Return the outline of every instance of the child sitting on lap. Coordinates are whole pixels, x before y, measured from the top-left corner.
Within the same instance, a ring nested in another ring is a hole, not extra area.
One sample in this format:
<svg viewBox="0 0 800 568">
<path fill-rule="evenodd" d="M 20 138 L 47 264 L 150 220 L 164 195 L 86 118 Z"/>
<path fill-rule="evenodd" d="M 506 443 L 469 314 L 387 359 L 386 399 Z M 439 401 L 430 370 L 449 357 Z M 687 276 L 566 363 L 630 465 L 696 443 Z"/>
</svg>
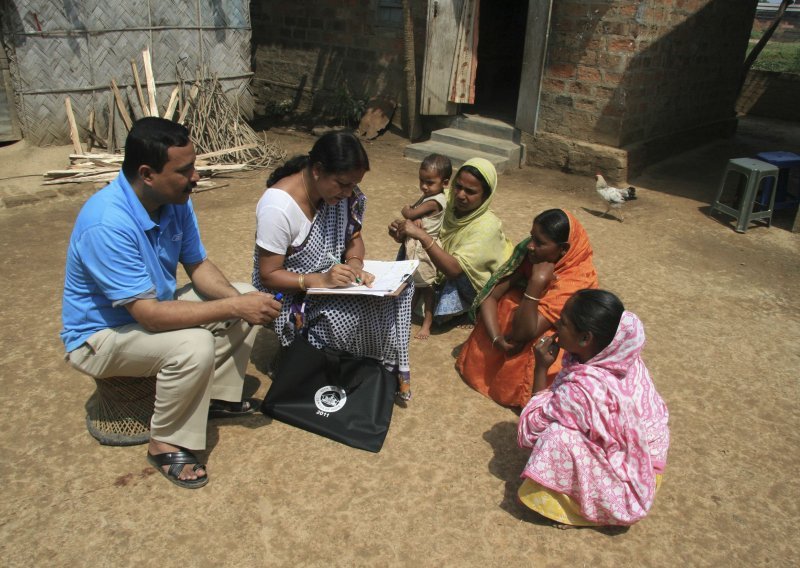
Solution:
<svg viewBox="0 0 800 568">
<path fill-rule="evenodd" d="M 419 171 L 419 185 L 422 196 L 412 205 L 405 206 L 400 213 L 406 219 L 416 221 L 436 242 L 441 228 L 446 204 L 446 195 L 444 191 L 448 184 L 452 173 L 452 165 L 447 157 L 437 154 L 430 154 L 422 161 Z M 415 292 L 412 305 L 416 306 L 421 298 L 424 304 L 424 315 L 422 327 L 415 337 L 420 340 L 429 338 L 433 317 L 434 291 L 433 285 L 437 271 L 420 241 L 408 238 L 404 245 L 406 259 L 417 259 L 421 262 L 414 276 Z"/>
</svg>

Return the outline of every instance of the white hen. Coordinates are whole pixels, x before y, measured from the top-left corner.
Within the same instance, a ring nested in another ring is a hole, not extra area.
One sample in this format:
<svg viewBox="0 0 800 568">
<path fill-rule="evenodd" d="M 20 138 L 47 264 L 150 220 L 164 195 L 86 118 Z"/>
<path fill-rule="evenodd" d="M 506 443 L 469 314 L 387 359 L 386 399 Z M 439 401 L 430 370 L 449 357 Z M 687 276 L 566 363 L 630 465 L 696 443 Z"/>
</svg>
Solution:
<svg viewBox="0 0 800 568">
<path fill-rule="evenodd" d="M 630 186 L 626 189 L 622 189 L 609 186 L 601 174 L 596 174 L 596 190 L 601 197 L 606 202 L 607 206 L 604 216 L 608 214 L 611 208 L 619 209 L 626 201 L 637 199 L 634 186 Z M 619 214 L 620 222 L 624 221 L 624 217 L 621 208 Z"/>
</svg>

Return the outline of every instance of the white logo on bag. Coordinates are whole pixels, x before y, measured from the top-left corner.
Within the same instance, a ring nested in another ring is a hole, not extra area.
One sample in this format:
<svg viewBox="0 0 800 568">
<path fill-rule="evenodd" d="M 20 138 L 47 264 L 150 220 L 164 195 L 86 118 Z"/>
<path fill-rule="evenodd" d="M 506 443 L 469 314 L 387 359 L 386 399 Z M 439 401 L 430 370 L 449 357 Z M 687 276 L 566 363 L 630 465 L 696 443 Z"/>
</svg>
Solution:
<svg viewBox="0 0 800 568">
<path fill-rule="evenodd" d="M 330 385 L 320 388 L 315 394 L 314 398 L 315 404 L 318 409 L 318 414 L 325 416 L 329 413 L 333 413 L 342 409 L 346 403 L 347 396 L 345 390 L 337 386 Z"/>
</svg>

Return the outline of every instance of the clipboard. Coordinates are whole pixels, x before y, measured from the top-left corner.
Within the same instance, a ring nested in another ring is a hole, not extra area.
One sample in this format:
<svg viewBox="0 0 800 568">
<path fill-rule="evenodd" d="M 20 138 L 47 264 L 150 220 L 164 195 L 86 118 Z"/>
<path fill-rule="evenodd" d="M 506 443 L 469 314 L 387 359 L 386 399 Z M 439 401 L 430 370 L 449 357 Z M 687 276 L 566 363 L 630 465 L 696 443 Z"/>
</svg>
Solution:
<svg viewBox="0 0 800 568">
<path fill-rule="evenodd" d="M 398 296 L 405 288 L 409 280 L 415 272 L 419 264 L 419 260 L 389 261 L 365 260 L 363 270 L 372 274 L 376 277 L 372 287 L 368 287 L 364 285 L 353 285 L 348 287 L 332 288 L 309 288 L 305 293 L 313 295 L 354 295 L 377 296 Z"/>
</svg>

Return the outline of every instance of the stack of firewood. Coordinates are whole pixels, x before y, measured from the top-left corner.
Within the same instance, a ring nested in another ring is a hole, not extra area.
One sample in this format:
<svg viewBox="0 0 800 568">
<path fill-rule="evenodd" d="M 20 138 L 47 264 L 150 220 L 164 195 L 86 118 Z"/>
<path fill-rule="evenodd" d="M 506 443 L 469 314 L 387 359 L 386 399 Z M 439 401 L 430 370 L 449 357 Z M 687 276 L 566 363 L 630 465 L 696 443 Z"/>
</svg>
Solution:
<svg viewBox="0 0 800 568">
<path fill-rule="evenodd" d="M 283 159 L 287 153 L 275 142 L 269 141 L 265 135 L 260 136 L 243 120 L 239 111 L 227 98 L 216 78 L 203 75 L 196 79 L 186 93 L 185 82 L 181 81 L 172 91 L 165 112 L 160 115 L 156 100 L 156 88 L 149 51 L 142 51 L 145 75 L 145 91 L 141 88 L 136 61 L 131 61 L 140 114 L 144 116 L 162 116 L 187 126 L 198 154 L 196 168 L 202 179 L 219 174 L 261 167 L 266 168 Z M 111 181 L 118 174 L 124 155 L 116 152 L 115 142 L 119 127 L 124 129 L 123 134 L 127 134 L 133 123 L 129 109 L 114 79 L 112 79 L 109 99 L 108 128 L 105 136 L 96 130 L 94 109 L 89 114 L 85 131 L 85 148 L 73 113 L 70 97 L 66 98 L 65 103 L 74 153 L 70 155 L 70 165 L 65 169 L 45 172 L 46 184 L 55 184 Z M 201 179 L 198 190 L 222 186 Z M 114 123 L 118 111 L 122 124 Z M 92 151 L 100 147 L 104 152 Z"/>
</svg>

